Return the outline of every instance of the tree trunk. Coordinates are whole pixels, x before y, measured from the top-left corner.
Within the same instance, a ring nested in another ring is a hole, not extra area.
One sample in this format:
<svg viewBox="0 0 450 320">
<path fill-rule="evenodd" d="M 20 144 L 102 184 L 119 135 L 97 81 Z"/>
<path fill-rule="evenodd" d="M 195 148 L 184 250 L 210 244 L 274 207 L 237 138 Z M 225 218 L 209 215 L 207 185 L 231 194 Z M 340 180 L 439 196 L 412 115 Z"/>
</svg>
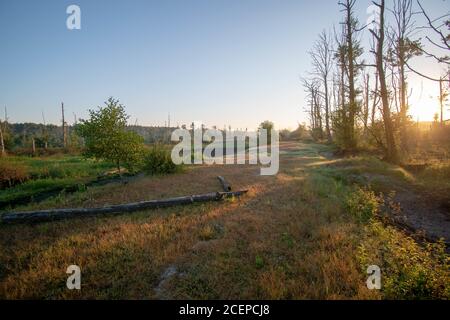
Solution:
<svg viewBox="0 0 450 320">
<path fill-rule="evenodd" d="M 375 87 L 373 100 L 372 107 L 371 118 L 371 122 L 372 128 L 375 124 L 375 120 L 377 103 L 377 97 L 379 85 L 378 78 L 378 73 L 376 73 L 375 78 Z"/>
<path fill-rule="evenodd" d="M 370 87 L 370 78 L 368 74 L 367 73 L 366 77 L 364 85 L 365 85 L 365 89 L 364 114 L 364 134 L 367 135 L 368 122 L 369 114 L 369 101 L 370 97 L 369 93 Z"/>
<path fill-rule="evenodd" d="M 347 16 L 346 21 L 346 34 L 347 46 L 348 62 L 349 98 L 349 113 L 347 126 L 348 132 L 348 146 L 352 149 L 356 148 L 355 130 L 355 118 L 357 106 L 356 103 L 355 76 L 354 56 L 353 37 L 353 28 L 352 24 L 353 20 L 351 8 L 351 4 L 349 0 L 347 0 L 346 12 Z"/>
<path fill-rule="evenodd" d="M 0 135 L 1 151 L 1 155 L 3 158 L 6 154 L 4 139 L 2 126 L 2 122 L 0 120 Z"/>
<path fill-rule="evenodd" d="M 407 126 L 408 122 L 407 115 L 408 110 L 407 99 L 407 88 L 405 70 L 405 55 L 403 47 L 404 45 L 401 39 L 399 45 L 400 49 L 399 56 L 399 73 L 400 89 L 399 87 L 400 93 L 400 128 L 401 132 L 400 133 L 401 145 L 403 150 L 408 151 Z"/>
<path fill-rule="evenodd" d="M 440 122 L 441 126 L 444 126 L 444 94 L 443 83 L 443 79 L 441 78 L 439 82 L 440 88 Z"/>
<path fill-rule="evenodd" d="M 32 153 L 34 157 L 36 154 L 36 148 L 35 139 L 33 136 L 32 141 Z"/>
<path fill-rule="evenodd" d="M 120 161 L 118 160 L 116 165 L 118 170 L 119 175 L 121 176 L 121 168 Z"/>
<path fill-rule="evenodd" d="M 332 138 L 330 126 L 330 114 L 329 107 L 330 109 L 329 96 L 328 79 L 328 75 L 325 75 L 324 80 L 325 100 L 325 115 L 326 129 L 327 139 L 330 144 L 332 142 Z"/>
<path fill-rule="evenodd" d="M 226 192 L 230 192 L 232 191 L 232 187 L 231 186 L 222 176 L 218 176 L 218 179 L 220 182 L 224 191 Z"/>
<path fill-rule="evenodd" d="M 66 148 L 67 146 L 67 135 L 65 119 L 64 104 L 64 103 L 61 104 L 62 114 L 62 122 L 63 140 L 63 147 Z"/>
<path fill-rule="evenodd" d="M 248 192 L 246 189 L 242 191 L 232 192 L 220 192 L 198 195 L 175 198 L 163 200 L 158 200 L 134 203 L 113 206 L 97 208 L 60 209 L 26 212 L 7 213 L 1 216 L 1 222 L 6 224 L 29 223 L 52 221 L 71 218 L 76 218 L 106 214 L 121 214 L 153 209 L 169 207 L 181 205 L 189 205 L 195 203 L 199 203 L 215 201 L 220 201 L 226 198 L 229 198 L 241 196 Z"/>
<path fill-rule="evenodd" d="M 382 103 L 383 117 L 386 139 L 386 160 L 393 163 L 398 163 L 398 155 L 394 135 L 389 103 L 387 86 L 386 84 L 384 64 L 383 60 L 384 56 L 383 51 L 384 47 L 385 35 L 384 15 L 385 11 L 385 0 L 380 0 L 380 4 L 376 4 L 380 9 L 380 27 L 378 36 L 375 32 L 371 31 L 377 40 L 376 59 L 376 64 L 380 85 L 380 92 Z"/>
</svg>

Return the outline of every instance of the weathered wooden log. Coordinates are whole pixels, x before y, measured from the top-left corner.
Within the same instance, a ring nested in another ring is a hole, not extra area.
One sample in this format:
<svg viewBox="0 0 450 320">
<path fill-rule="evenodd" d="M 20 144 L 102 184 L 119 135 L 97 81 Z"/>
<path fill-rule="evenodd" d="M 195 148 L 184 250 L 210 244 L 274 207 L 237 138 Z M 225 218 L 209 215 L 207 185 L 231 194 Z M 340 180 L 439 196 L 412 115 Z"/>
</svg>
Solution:
<svg viewBox="0 0 450 320">
<path fill-rule="evenodd" d="M 217 177 L 221 184 L 223 188 L 224 192 L 231 192 L 232 190 L 232 188 L 230 184 L 226 181 L 224 177 L 220 176 Z"/>
<path fill-rule="evenodd" d="M 245 190 L 242 191 L 232 192 L 220 192 L 174 198 L 162 200 L 157 200 L 134 203 L 97 208 L 56 209 L 28 212 L 13 212 L 5 214 L 1 216 L 1 222 L 5 224 L 31 223 L 51 221 L 73 218 L 106 214 L 120 214 L 146 210 L 160 208 L 182 205 L 187 205 L 195 203 L 199 203 L 215 201 L 220 201 L 226 198 L 237 197 L 249 192 Z"/>
</svg>

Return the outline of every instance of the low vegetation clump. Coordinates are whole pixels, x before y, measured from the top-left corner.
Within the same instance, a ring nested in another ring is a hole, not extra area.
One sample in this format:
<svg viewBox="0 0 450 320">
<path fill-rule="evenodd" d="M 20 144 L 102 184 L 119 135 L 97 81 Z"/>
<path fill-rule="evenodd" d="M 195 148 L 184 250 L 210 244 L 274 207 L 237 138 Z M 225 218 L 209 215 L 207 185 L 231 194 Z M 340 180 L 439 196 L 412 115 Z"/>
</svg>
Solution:
<svg viewBox="0 0 450 320">
<path fill-rule="evenodd" d="M 199 239 L 202 241 L 209 241 L 214 239 L 216 234 L 214 227 L 210 225 L 208 225 L 199 230 Z"/>
<path fill-rule="evenodd" d="M 450 260 L 446 252 L 445 242 L 419 244 L 413 239 L 394 227 L 383 223 L 379 216 L 382 198 L 376 196 L 374 192 L 358 188 L 346 199 L 346 204 L 349 211 L 358 221 L 363 223 L 362 236 L 358 250 L 358 258 L 363 273 L 371 265 L 378 265 L 382 271 L 382 293 L 385 299 L 406 299 L 410 300 L 421 299 L 450 299 Z"/>
<path fill-rule="evenodd" d="M 423 174 L 423 176 L 427 177 L 431 179 L 445 179 L 447 180 L 450 176 L 450 162 L 445 163 L 437 164 L 436 164 L 428 166 L 425 170 Z"/>
<path fill-rule="evenodd" d="M 385 197 L 382 193 L 392 189 L 393 185 L 403 186 L 412 182 L 420 185 L 434 176 L 437 182 L 446 169 L 444 165 L 436 166 L 416 175 L 412 175 L 398 166 L 387 164 L 372 157 L 358 157 L 340 160 L 328 161 L 326 165 L 318 167 L 315 171 L 318 176 L 327 177 L 345 185 L 342 205 L 345 211 L 358 225 L 360 229 L 357 256 L 362 274 L 366 274 L 368 266 L 375 265 L 379 266 L 382 272 L 382 285 L 381 296 L 386 299 L 448 299 L 450 295 L 450 278 L 449 259 L 444 242 L 434 243 L 419 243 L 404 232 L 394 227 L 387 219 Z M 442 181 L 438 185 L 443 186 Z"/>
<path fill-rule="evenodd" d="M 0 192 L 0 208 L 4 209 L 10 206 L 15 207 L 13 206 L 31 203 L 40 199 L 44 199 L 51 196 L 57 196 L 59 192 L 65 191 L 74 191 L 79 189 L 83 182 L 78 182 L 72 179 L 41 179 L 39 180 L 31 180 L 15 187 L 4 190 Z"/>
<path fill-rule="evenodd" d="M 13 207 L 20 204 L 25 204 L 54 195 L 64 190 L 69 191 L 78 190 L 81 184 L 82 185 L 96 180 L 107 172 L 114 169 L 114 165 L 108 162 L 100 161 L 86 160 L 79 156 L 58 155 L 56 156 L 39 158 L 25 157 L 8 157 L 0 161 L 0 175 L 1 185 L 3 190 L 0 190 L 0 208 Z"/>
<path fill-rule="evenodd" d="M 144 161 L 143 168 L 144 172 L 150 175 L 158 175 L 171 174 L 175 173 L 179 171 L 180 167 L 172 162 L 170 149 L 169 149 L 163 145 L 156 144 L 147 151 L 144 157 Z"/>
<path fill-rule="evenodd" d="M 450 159 L 449 161 L 438 163 L 440 164 L 433 164 L 426 167 L 424 171 L 417 174 L 417 179 L 418 183 L 431 192 L 441 194 L 443 198 L 447 198 L 450 193 Z"/>
<path fill-rule="evenodd" d="M 347 211 L 361 223 L 367 223 L 373 219 L 376 215 L 383 200 L 379 197 L 372 191 L 359 188 L 356 188 L 356 190 L 348 195 L 346 202 Z"/>
<path fill-rule="evenodd" d="M 2 160 L 0 163 L 0 188 L 2 189 L 6 188 L 10 188 L 18 184 L 20 184 L 26 181 L 30 178 L 27 167 L 19 164 L 16 164 Z"/>
<path fill-rule="evenodd" d="M 382 293 L 386 299 L 406 299 L 410 300 L 423 299 L 450 299 L 450 260 L 445 251 L 445 244 L 442 242 L 420 245 L 413 239 L 391 226 L 386 226 L 378 221 L 373 221 L 365 227 L 365 237 L 359 248 L 359 259 L 363 269 L 370 265 L 378 265 L 382 271 Z"/>
</svg>

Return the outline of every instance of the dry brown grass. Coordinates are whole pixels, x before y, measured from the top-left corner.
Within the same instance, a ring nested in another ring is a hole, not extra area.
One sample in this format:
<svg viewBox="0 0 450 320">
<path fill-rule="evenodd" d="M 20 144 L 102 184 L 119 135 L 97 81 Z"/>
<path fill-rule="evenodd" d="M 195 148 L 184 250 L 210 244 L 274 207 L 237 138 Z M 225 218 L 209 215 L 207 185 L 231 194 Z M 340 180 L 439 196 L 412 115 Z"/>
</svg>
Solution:
<svg viewBox="0 0 450 320">
<path fill-rule="evenodd" d="M 27 168 L 23 165 L 15 163 L 11 163 L 6 161 L 2 159 L 0 162 L 0 189 L 12 187 L 13 186 L 24 182 L 30 178 L 28 172 Z"/>
</svg>

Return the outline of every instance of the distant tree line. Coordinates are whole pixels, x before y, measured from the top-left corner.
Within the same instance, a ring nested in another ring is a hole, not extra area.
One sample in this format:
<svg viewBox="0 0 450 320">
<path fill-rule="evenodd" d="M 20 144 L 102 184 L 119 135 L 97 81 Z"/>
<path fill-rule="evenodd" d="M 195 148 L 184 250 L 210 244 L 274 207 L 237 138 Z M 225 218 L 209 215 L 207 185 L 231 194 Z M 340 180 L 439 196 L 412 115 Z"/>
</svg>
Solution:
<svg viewBox="0 0 450 320">
<path fill-rule="evenodd" d="M 43 149 L 60 148 L 64 148 L 64 138 L 61 126 L 51 124 L 23 123 L 10 123 L 2 122 L 1 126 L 6 152 L 13 152 L 19 149 L 31 149 L 34 141 L 35 148 Z M 161 143 L 166 143 L 170 141 L 170 133 L 177 128 L 134 126 L 127 126 L 127 130 L 135 132 L 141 136 L 146 144 Z M 79 148 L 83 146 L 83 140 L 76 134 L 75 125 L 66 125 L 67 137 L 67 148 Z"/>
<path fill-rule="evenodd" d="M 76 129 L 81 123 L 70 125 L 65 122 L 64 131 L 62 125 L 58 126 L 53 124 L 33 123 L 11 123 L 3 121 L 0 126 L 5 148 L 5 154 L 12 153 L 19 153 L 32 154 L 33 148 L 39 153 L 45 153 L 46 149 L 50 153 L 56 149 L 64 149 L 68 151 L 79 151 L 85 147 L 85 141 L 79 134 Z M 157 143 L 162 144 L 167 144 L 171 143 L 171 135 L 173 131 L 180 127 L 149 126 L 131 125 L 127 124 L 124 129 L 135 133 L 143 138 L 143 143 L 148 145 Z M 182 125 L 181 128 L 193 130 L 194 124 Z M 273 128 L 273 124 L 269 122 L 261 124 L 266 128 Z M 223 130 L 228 132 L 232 130 L 231 126 L 225 126 Z M 203 130 L 208 129 L 203 125 Z M 0 142 L 0 147 L 4 145 Z M 214 125 L 212 128 L 217 129 Z"/>
</svg>

